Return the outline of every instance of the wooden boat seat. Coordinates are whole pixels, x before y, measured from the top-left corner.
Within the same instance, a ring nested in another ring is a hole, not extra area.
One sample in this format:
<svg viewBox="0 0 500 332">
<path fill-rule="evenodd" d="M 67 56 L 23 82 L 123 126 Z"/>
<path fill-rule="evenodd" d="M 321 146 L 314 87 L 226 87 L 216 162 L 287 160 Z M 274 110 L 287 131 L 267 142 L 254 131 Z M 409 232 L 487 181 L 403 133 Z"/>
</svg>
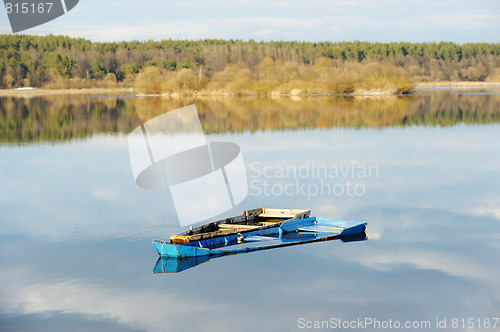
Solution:
<svg viewBox="0 0 500 332">
<path fill-rule="evenodd" d="M 171 235 L 170 238 L 171 243 L 177 244 L 181 244 L 188 243 L 189 241 L 189 236 L 185 236 L 179 235 L 173 234 L 175 235 Z"/>
<path fill-rule="evenodd" d="M 259 226 L 260 225 L 255 225 L 231 224 L 219 224 L 219 229 L 242 229 L 240 230 L 252 229 Z"/>
<path fill-rule="evenodd" d="M 275 213 L 261 213 L 257 216 L 259 217 L 266 218 L 277 218 L 290 219 L 295 217 L 297 215 L 293 214 L 289 214 Z"/>
<path fill-rule="evenodd" d="M 285 220 L 281 220 L 277 221 L 268 221 L 260 222 L 256 224 L 252 225 L 238 224 L 218 224 L 218 230 L 202 233 L 190 235 L 172 235 L 170 238 L 171 243 L 178 244 L 182 244 L 211 238 L 224 236 L 237 234 L 242 231 L 246 231 L 254 229 L 259 229 L 271 227 L 276 224 Z"/>
<path fill-rule="evenodd" d="M 220 228 L 219 230 L 210 232 L 196 234 L 190 235 L 172 235 L 170 238 L 171 243 L 180 244 L 192 242 L 206 239 L 224 236 L 232 235 L 237 234 L 241 231 L 247 230 L 247 228 L 237 229 L 233 227 L 228 228 Z M 262 226 L 255 226 L 248 225 L 249 227 L 253 228 L 264 227 Z M 238 225 L 241 226 L 247 226 L 245 225 Z"/>
<path fill-rule="evenodd" d="M 263 226 L 272 225 L 283 222 L 283 220 L 275 220 L 271 221 L 266 221 L 258 222 L 258 224 Z"/>
<path fill-rule="evenodd" d="M 261 208 L 245 211 L 242 215 L 231 218 L 227 218 L 196 227 L 190 227 L 190 229 L 170 237 L 171 244 L 184 244 L 192 242 L 238 234 L 243 232 L 258 231 L 279 226 L 282 223 L 288 220 L 297 218 L 298 219 L 307 218 L 311 210 L 283 209 L 278 209 Z"/>
</svg>

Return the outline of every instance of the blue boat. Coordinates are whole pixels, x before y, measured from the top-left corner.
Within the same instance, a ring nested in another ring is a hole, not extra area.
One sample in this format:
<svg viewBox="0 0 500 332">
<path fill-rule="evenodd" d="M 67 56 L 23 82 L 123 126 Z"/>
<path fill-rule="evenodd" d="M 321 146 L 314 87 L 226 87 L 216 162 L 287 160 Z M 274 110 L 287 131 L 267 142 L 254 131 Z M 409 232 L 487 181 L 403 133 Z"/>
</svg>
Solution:
<svg viewBox="0 0 500 332">
<path fill-rule="evenodd" d="M 241 216 L 221 220 L 200 226 L 170 237 L 170 241 L 152 240 L 153 245 L 161 257 L 186 258 L 217 257 L 288 246 L 321 241 L 325 241 L 350 236 L 356 234 L 364 233 L 366 226 L 365 222 L 348 221 L 314 217 L 309 217 L 310 210 L 271 209 L 261 208 L 242 212 Z"/>
<path fill-rule="evenodd" d="M 207 262 L 212 259 L 225 256 L 225 251 L 223 255 L 211 255 L 188 257 L 176 257 L 160 256 L 157 261 L 153 270 L 153 274 L 165 274 L 181 272 Z M 281 238 L 282 244 L 286 243 L 286 246 L 307 244 L 312 242 L 338 240 L 345 242 L 367 241 L 366 233 L 364 232 L 341 236 L 332 236 L 326 233 L 322 235 L 318 233 L 300 232 L 292 232 L 283 234 Z M 265 247 L 261 247 L 261 250 L 274 248 L 279 246 L 267 246 Z M 244 253 L 248 251 L 238 252 L 240 253 L 230 252 L 231 255 Z"/>
</svg>

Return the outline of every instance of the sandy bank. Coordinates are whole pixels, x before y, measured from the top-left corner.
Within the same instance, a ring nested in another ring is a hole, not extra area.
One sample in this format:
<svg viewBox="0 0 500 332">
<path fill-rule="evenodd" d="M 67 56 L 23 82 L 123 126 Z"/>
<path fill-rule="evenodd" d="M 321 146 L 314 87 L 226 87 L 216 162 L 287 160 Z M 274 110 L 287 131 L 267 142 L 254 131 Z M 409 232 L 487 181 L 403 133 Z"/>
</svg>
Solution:
<svg viewBox="0 0 500 332">
<path fill-rule="evenodd" d="M 48 89 L 38 88 L 28 89 L 24 88 L 22 89 L 0 89 L 0 96 L 29 96 L 52 95 L 64 94 L 75 95 L 106 95 L 127 94 L 133 92 L 133 89 L 119 88 L 101 88 L 79 89 Z"/>
</svg>

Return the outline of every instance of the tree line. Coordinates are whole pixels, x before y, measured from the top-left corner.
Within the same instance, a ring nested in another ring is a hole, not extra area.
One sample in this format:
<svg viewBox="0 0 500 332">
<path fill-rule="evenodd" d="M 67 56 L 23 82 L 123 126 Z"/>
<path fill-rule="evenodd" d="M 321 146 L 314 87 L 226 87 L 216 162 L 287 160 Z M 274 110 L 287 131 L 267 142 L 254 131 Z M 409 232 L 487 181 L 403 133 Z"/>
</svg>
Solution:
<svg viewBox="0 0 500 332">
<path fill-rule="evenodd" d="M 26 86 L 56 88 L 115 87 L 133 87 L 145 93 L 190 93 L 195 92 L 249 94 L 290 93 L 294 91 L 304 93 L 351 93 L 361 88 L 366 91 L 388 88 L 392 92 L 405 92 L 411 83 L 426 81 L 491 81 L 500 80 L 500 44 L 480 43 L 457 44 L 449 42 L 425 43 L 396 42 L 390 43 L 366 42 L 319 42 L 279 41 L 267 42 L 209 39 L 195 41 L 181 40 L 102 42 L 92 42 L 86 39 L 52 35 L 44 36 L 6 34 L 0 36 L 0 88 L 9 88 Z"/>
</svg>

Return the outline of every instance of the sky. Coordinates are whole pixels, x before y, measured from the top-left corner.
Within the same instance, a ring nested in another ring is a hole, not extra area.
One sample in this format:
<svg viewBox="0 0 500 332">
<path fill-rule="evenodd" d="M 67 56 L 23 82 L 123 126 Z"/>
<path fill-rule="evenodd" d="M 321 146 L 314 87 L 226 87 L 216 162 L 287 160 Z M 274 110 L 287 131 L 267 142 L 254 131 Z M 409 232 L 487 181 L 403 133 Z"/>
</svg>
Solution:
<svg viewBox="0 0 500 332">
<path fill-rule="evenodd" d="M 86 38 L 95 41 L 183 39 L 195 40 L 209 38 L 266 41 L 276 40 L 321 41 L 371 41 L 385 42 L 400 41 L 417 42 L 450 41 L 458 43 L 479 42 L 500 43 L 500 1 L 496 0 L 311 0 L 270 1 L 256 0 L 208 1 L 204 0 L 176 1 L 148 0 L 80 0 L 79 4 L 65 15 L 43 25 L 27 30 L 21 33 L 41 35 L 52 34 Z M 0 9 L 0 34 L 12 33 L 5 9 Z"/>
</svg>

